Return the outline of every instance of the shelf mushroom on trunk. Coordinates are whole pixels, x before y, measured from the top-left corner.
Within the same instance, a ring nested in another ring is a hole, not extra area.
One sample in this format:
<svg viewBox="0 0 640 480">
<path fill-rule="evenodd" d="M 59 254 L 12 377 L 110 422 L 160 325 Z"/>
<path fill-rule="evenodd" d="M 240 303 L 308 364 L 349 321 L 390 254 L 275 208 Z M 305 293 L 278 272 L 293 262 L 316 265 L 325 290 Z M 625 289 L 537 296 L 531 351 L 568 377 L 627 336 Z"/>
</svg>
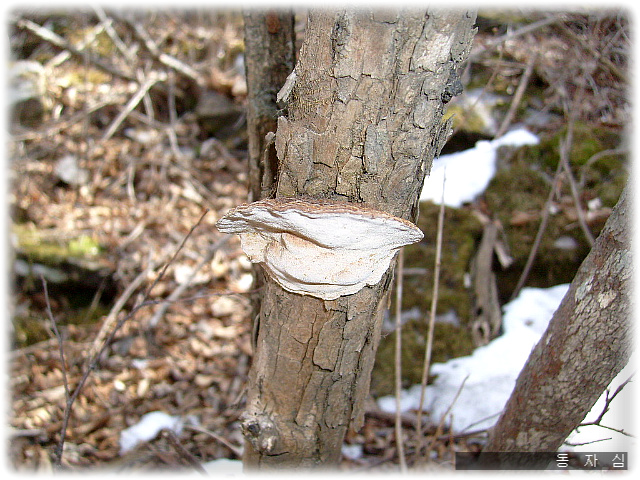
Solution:
<svg viewBox="0 0 640 480">
<path fill-rule="evenodd" d="M 403 246 L 418 242 L 423 238 L 423 233 L 410 222 L 381 211 L 351 203 L 319 200 L 279 198 L 263 200 L 236 207 L 217 221 L 216 226 L 221 232 L 239 234 L 244 251 L 253 263 L 261 263 L 270 276 L 287 291 L 328 300 L 355 293 L 368 285 L 376 285 L 387 270 L 394 255 Z"/>
</svg>

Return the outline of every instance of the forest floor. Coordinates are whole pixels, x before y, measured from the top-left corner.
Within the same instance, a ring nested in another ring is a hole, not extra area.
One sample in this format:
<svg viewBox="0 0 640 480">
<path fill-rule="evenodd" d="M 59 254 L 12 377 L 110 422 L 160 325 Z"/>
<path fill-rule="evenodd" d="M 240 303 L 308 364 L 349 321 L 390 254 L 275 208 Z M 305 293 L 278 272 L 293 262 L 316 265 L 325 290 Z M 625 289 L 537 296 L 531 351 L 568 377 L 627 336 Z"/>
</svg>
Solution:
<svg viewBox="0 0 640 480">
<path fill-rule="evenodd" d="M 60 463 L 64 469 L 125 471 L 157 469 L 198 470 L 198 464 L 219 458 L 239 459 L 243 441 L 238 419 L 243 412 L 245 385 L 251 360 L 251 303 L 257 292 L 252 288 L 252 268 L 235 237 L 221 235 L 213 225 L 227 210 L 246 201 L 248 170 L 243 119 L 246 93 L 242 63 L 242 18 L 239 12 L 113 12 L 91 11 L 13 12 L 10 22 L 12 60 L 21 65 L 10 80 L 15 97 L 8 128 L 10 314 L 13 323 L 7 355 L 10 391 L 8 443 L 9 465 L 17 471 L 52 471 L 63 429 L 66 437 Z M 580 108 L 569 108 L 578 120 L 622 135 L 630 119 L 626 94 L 628 24 L 623 12 L 595 12 L 571 15 L 535 13 L 521 18 L 483 16 L 469 68 L 487 71 L 486 82 L 512 96 L 538 44 L 536 69 L 530 84 L 545 95 L 521 100 L 518 111 L 535 104 L 540 110 L 558 111 L 563 98 L 579 99 Z M 398 469 L 393 420 L 370 401 L 363 430 L 347 435 L 346 443 L 362 446 L 362 456 L 343 459 L 341 469 L 353 471 Z M 121 455 L 119 433 L 153 410 L 198 420 L 178 435 L 165 433 Z M 477 448 L 474 438 L 456 437 L 435 425 L 427 428 L 430 465 L 451 468 L 451 452 Z M 416 444 L 410 435 L 406 450 L 413 465 Z M 414 418 L 407 414 L 403 420 L 409 432 Z M 205 98 L 217 108 L 206 108 Z"/>
</svg>

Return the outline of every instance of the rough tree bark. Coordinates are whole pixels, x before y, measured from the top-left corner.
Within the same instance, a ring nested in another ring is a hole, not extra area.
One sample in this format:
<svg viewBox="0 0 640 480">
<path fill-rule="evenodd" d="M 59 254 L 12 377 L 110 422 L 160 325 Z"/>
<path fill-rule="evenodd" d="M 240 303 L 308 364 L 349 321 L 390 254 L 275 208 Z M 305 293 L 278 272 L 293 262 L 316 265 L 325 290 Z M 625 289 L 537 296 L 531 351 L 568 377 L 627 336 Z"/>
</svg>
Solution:
<svg viewBox="0 0 640 480">
<path fill-rule="evenodd" d="M 484 452 L 515 452 L 556 451 L 574 428 L 581 422 L 605 389 L 628 361 L 631 349 L 631 312 L 630 289 L 632 263 L 630 247 L 631 208 L 627 186 L 590 253 L 583 262 L 561 304 L 551 320 L 548 328 L 533 351 L 518 378 L 513 392 L 500 418 L 490 433 Z"/>
<path fill-rule="evenodd" d="M 462 11 L 360 11 L 310 12 L 305 39 L 295 71 L 295 81 L 288 97 L 288 118 L 279 117 L 276 140 L 277 160 L 276 196 L 325 198 L 362 203 L 415 222 L 417 216 L 419 193 L 434 158 L 450 134 L 450 124 L 441 122 L 445 104 L 461 90 L 456 71 L 468 54 L 474 33 L 475 14 Z M 245 438 L 244 468 L 251 470 L 327 467 L 335 466 L 340 458 L 343 439 L 349 425 L 357 429 L 362 425 L 363 409 L 380 334 L 383 313 L 387 306 L 391 271 L 376 285 L 329 302 L 288 292 L 268 279 L 260 308 L 257 343 L 249 380 L 247 406 L 242 425 Z"/>
</svg>

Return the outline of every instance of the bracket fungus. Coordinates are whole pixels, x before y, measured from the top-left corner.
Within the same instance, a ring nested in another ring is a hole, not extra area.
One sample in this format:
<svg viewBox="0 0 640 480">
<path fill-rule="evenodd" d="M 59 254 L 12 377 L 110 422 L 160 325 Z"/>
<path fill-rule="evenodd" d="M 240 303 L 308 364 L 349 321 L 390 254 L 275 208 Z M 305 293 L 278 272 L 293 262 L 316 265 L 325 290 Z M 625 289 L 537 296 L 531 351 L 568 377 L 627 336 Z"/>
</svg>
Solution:
<svg viewBox="0 0 640 480">
<path fill-rule="evenodd" d="M 215 224 L 221 232 L 239 234 L 244 251 L 253 263 L 261 263 L 270 276 L 287 291 L 328 300 L 355 293 L 368 285 L 376 285 L 387 270 L 394 255 L 403 246 L 420 241 L 424 234 L 410 222 L 383 212 L 355 204 L 322 200 L 278 199 L 263 200 L 239 206 L 231 210 Z"/>
</svg>

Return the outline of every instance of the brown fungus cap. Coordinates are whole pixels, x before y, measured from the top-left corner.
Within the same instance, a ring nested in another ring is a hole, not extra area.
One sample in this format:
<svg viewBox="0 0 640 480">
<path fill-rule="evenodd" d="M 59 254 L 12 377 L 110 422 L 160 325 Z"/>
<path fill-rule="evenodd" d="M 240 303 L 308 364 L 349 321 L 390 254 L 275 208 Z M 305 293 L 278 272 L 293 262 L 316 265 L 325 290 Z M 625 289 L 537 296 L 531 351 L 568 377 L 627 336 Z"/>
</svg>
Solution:
<svg viewBox="0 0 640 480">
<path fill-rule="evenodd" d="M 396 251 L 403 246 L 420 241 L 423 237 L 422 232 L 412 223 L 380 211 L 350 203 L 313 200 L 287 199 L 269 199 L 235 207 L 215 224 L 221 232 L 238 234 L 241 238 L 242 248 L 253 263 L 262 263 L 266 270 L 285 290 L 328 300 L 355 293 L 367 285 L 374 285 L 380 281 Z"/>
</svg>

